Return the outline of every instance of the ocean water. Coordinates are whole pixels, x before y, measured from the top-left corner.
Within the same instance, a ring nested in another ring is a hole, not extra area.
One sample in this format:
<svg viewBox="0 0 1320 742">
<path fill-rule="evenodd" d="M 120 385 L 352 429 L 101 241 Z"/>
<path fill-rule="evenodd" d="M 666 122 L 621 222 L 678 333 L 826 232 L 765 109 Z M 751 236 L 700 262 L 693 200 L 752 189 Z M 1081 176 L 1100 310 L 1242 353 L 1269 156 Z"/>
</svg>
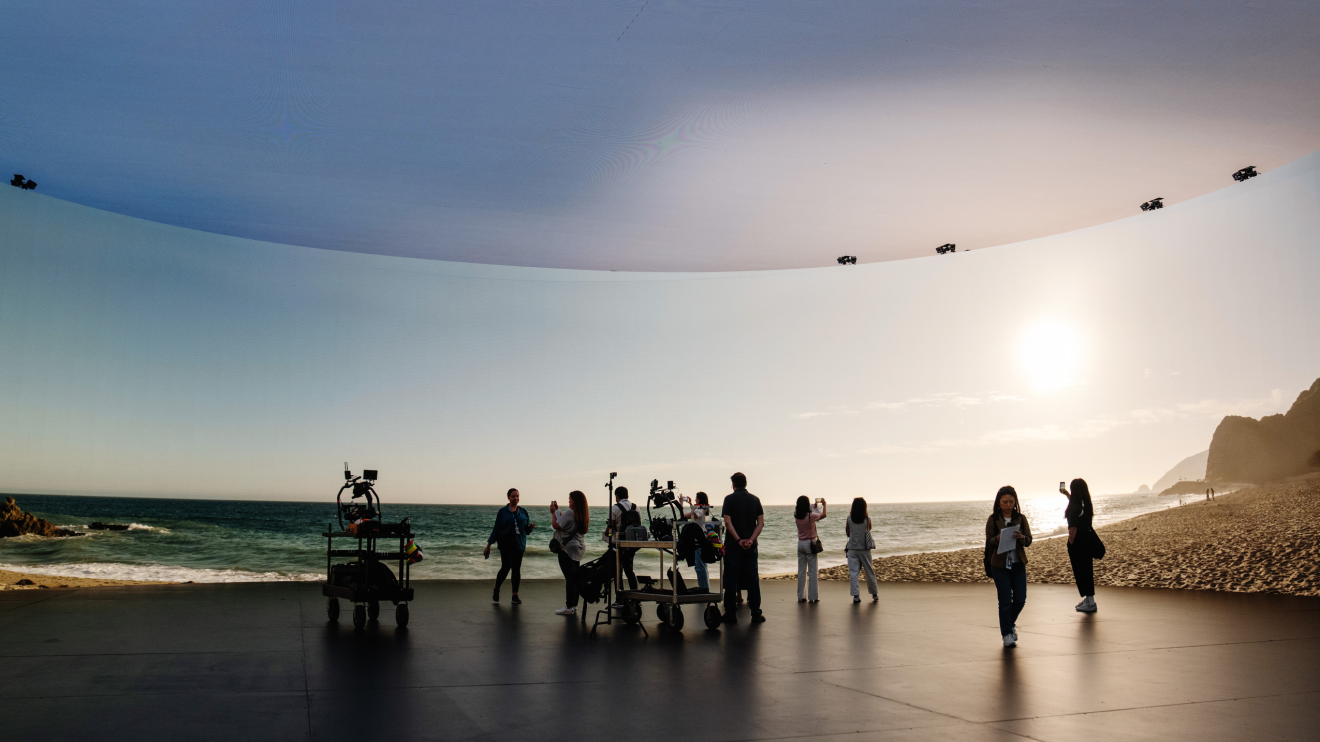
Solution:
<svg viewBox="0 0 1320 742">
<path fill-rule="evenodd" d="M 131 525 L 128 531 L 87 531 L 87 536 L 55 539 L 28 536 L 0 540 L 0 568 L 41 574 L 127 579 L 209 582 L 322 579 L 326 566 L 325 539 L 320 535 L 334 518 L 334 503 L 59 496 L 15 494 L 19 507 L 63 527 L 83 530 L 93 521 Z M 498 552 L 486 561 L 481 554 L 498 506 L 387 504 L 384 515 L 391 521 L 409 516 L 426 559 L 413 567 L 413 578 L 491 579 L 498 567 Z M 983 544 L 983 526 L 990 507 L 987 501 L 918 503 L 878 503 L 869 505 L 878 556 L 969 548 Z M 796 534 L 791 507 L 766 507 L 766 526 L 760 540 L 761 574 L 796 572 Z M 1177 505 L 1179 499 L 1154 495 L 1108 495 L 1094 497 L 1097 526 Z M 529 507 L 532 521 L 542 526 L 530 535 L 522 571 L 525 578 L 560 577 L 557 559 L 547 548 L 549 516 L 547 507 Z M 1022 502 L 1038 539 L 1066 532 L 1063 514 L 1066 499 L 1062 496 Z M 848 503 L 837 503 L 818 527 L 825 550 L 818 559 L 821 567 L 843 564 L 844 526 Z M 586 559 L 596 558 L 605 550 L 601 537 L 606 509 L 593 506 Z M 656 573 L 657 557 L 644 552 L 636 559 L 639 574 Z"/>
</svg>

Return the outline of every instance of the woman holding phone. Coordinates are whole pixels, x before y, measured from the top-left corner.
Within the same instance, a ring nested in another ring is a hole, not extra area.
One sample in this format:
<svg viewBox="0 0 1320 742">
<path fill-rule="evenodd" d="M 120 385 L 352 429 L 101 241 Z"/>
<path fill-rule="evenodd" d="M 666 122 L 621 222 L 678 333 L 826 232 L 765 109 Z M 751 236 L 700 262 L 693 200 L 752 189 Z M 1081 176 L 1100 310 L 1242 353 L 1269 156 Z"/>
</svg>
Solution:
<svg viewBox="0 0 1320 742">
<path fill-rule="evenodd" d="M 590 515 L 585 496 L 581 491 L 572 491 L 569 495 L 569 508 L 560 510 L 557 501 L 552 501 L 550 505 L 554 536 L 561 548 L 557 552 L 559 565 L 566 581 L 566 598 L 564 607 L 554 612 L 559 615 L 576 616 L 576 605 L 579 597 L 576 583 L 572 577 L 572 572 L 580 563 L 585 553 L 585 535 L 588 529 Z"/>
<path fill-rule="evenodd" d="M 828 513 L 824 498 L 819 498 L 815 501 L 820 507 L 815 509 L 807 496 L 800 496 L 796 502 L 794 517 L 798 535 L 797 560 L 798 564 L 797 585 L 798 603 L 809 602 L 818 603 L 818 557 L 814 546 L 818 541 L 817 521 L 824 519 Z M 806 597 L 803 596 L 806 587 Z"/>
<path fill-rule="evenodd" d="M 1088 485 L 1083 479 L 1077 478 L 1070 483 L 1071 491 L 1060 481 L 1060 492 L 1070 499 L 1065 514 L 1068 526 L 1068 540 L 1067 549 L 1076 585 L 1083 600 L 1074 608 L 1077 612 L 1095 613 L 1097 608 L 1094 598 L 1095 591 L 1094 578 L 1093 545 L 1092 539 L 1096 538 L 1092 526 L 1093 508 Z"/>
<path fill-rule="evenodd" d="M 1019 510 L 1015 488 L 1005 485 L 998 490 L 992 510 L 986 524 L 987 542 L 995 549 L 991 559 L 991 572 L 997 591 L 1000 629 L 1005 647 L 1014 647 L 1018 639 L 1015 622 L 1024 607 L 1026 598 L 1026 556 L 1025 549 L 1031 545 L 1032 537 L 1026 516 Z M 999 546 L 1006 529 L 1010 529 L 1011 536 L 1016 542 L 1016 547 L 1001 551 Z"/>
<path fill-rule="evenodd" d="M 697 492 L 695 502 L 685 496 L 680 496 L 680 502 L 687 501 L 691 512 L 682 513 L 681 517 L 700 526 L 704 537 L 707 532 L 707 525 L 712 522 L 710 516 L 711 506 L 706 492 Z M 699 590 L 709 591 L 709 582 L 708 569 L 702 555 L 702 549 L 698 548 L 694 552 L 694 568 L 697 578 Z"/>
</svg>

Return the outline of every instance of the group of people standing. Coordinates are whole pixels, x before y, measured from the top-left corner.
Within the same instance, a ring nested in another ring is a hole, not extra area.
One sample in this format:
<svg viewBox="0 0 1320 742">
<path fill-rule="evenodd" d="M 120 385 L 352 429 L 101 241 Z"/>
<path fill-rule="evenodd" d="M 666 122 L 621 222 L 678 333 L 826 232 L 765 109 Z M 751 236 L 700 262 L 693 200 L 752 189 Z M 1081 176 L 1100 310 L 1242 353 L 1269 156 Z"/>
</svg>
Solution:
<svg viewBox="0 0 1320 742">
<path fill-rule="evenodd" d="M 1025 605 L 1027 585 L 1026 566 L 1028 562 L 1026 550 L 1034 542 L 1028 519 L 1020 510 L 1016 490 L 1009 485 L 998 489 L 992 511 L 986 523 L 986 547 L 988 571 L 996 586 L 999 612 L 999 624 L 1004 647 L 1014 647 L 1018 640 L 1016 622 Z M 1087 483 L 1078 477 L 1066 487 L 1060 482 L 1060 492 L 1070 499 L 1065 512 L 1068 528 L 1067 550 L 1076 585 L 1082 599 L 1074 609 L 1079 612 L 1096 613 L 1093 559 L 1103 555 L 1103 546 L 1093 528 L 1093 506 Z M 1001 550 L 998 545 L 1007 528 L 1016 542 L 1016 547 Z"/>
<path fill-rule="evenodd" d="M 1014 647 L 1018 640 L 1016 622 L 1025 605 L 1027 551 L 1034 540 L 1027 517 L 1020 509 L 1015 488 L 1006 485 L 997 491 L 991 514 L 986 522 L 986 571 L 996 584 L 1000 630 L 1005 647 Z M 730 476 L 734 491 L 724 499 L 721 513 L 724 529 L 724 623 L 737 623 L 736 610 L 745 590 L 753 623 L 766 621 L 761 605 L 757 543 L 766 523 L 759 498 L 747 491 L 747 478 L 740 472 Z M 1088 486 L 1083 479 L 1074 479 L 1067 488 L 1061 481 L 1059 491 L 1070 499 L 1065 512 L 1068 526 L 1068 554 L 1081 600 L 1075 610 L 1086 613 L 1096 613 L 1093 559 L 1103 555 L 1103 547 L 1092 526 L 1093 508 Z M 555 611 L 561 615 L 576 615 L 579 594 L 572 574 L 583 558 L 591 518 L 585 494 L 576 490 L 570 493 L 567 509 L 552 500 L 550 508 L 554 535 L 550 543 L 566 581 L 564 607 Z M 511 574 L 512 602 L 518 605 L 521 564 L 528 534 L 536 527 L 520 504 L 519 490 L 508 490 L 509 505 L 499 511 L 483 555 L 489 558 L 492 544 L 498 547 L 501 561 L 492 598 L 498 604 L 503 583 Z M 797 498 L 794 515 L 798 539 L 797 602 L 818 603 L 818 555 L 823 549 L 817 525 L 829 515 L 825 499 Z M 861 602 L 859 578 L 865 574 L 872 601 L 878 601 L 878 588 L 871 553 L 876 548 L 866 501 L 858 496 L 853 501 L 844 525 L 852 602 Z M 630 589 L 638 589 L 633 560 L 636 549 L 616 547 L 627 525 L 641 525 L 637 506 L 629 501 L 627 487 L 614 488 L 615 502 L 611 504 L 604 539 L 615 550 L 621 573 L 627 577 Z M 696 499 L 680 498 L 681 518 L 705 528 L 711 520 L 711 505 L 705 492 L 697 492 Z M 697 548 L 694 565 L 700 590 L 709 590 L 708 568 Z M 1016 542 L 1015 547 L 1000 549 L 998 544 L 1006 530 Z"/>
</svg>

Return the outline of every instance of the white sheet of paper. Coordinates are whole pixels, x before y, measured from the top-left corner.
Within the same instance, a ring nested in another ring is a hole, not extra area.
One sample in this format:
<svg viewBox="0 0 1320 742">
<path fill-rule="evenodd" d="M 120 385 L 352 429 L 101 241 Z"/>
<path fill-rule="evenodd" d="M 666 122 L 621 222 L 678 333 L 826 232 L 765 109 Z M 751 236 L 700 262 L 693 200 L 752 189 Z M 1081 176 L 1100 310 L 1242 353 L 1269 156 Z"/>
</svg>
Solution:
<svg viewBox="0 0 1320 742">
<path fill-rule="evenodd" d="M 1020 525 L 1006 526 L 1000 533 L 1000 540 L 998 546 L 997 553 L 1001 554 L 1012 550 L 1016 548 L 1016 539 L 1015 534 L 1020 530 Z"/>
</svg>

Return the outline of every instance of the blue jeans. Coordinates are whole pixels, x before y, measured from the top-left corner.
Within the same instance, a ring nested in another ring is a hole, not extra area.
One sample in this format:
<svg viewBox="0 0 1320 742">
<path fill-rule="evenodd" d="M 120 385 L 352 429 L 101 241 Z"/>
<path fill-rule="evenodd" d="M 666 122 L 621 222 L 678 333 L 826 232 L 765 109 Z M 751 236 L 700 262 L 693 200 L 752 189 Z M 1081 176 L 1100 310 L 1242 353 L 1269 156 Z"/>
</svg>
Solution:
<svg viewBox="0 0 1320 742">
<path fill-rule="evenodd" d="M 699 547 L 695 550 L 694 559 L 695 565 L 694 567 L 698 583 L 699 590 L 709 590 L 709 583 L 707 567 L 702 558 L 701 548 Z"/>
<path fill-rule="evenodd" d="M 992 573 L 998 596 L 999 623 L 1002 635 L 1006 636 L 1012 631 L 1017 619 L 1024 607 L 1026 598 L 1026 580 L 1025 565 L 1018 564 L 1012 569 L 992 567 Z"/>
</svg>

